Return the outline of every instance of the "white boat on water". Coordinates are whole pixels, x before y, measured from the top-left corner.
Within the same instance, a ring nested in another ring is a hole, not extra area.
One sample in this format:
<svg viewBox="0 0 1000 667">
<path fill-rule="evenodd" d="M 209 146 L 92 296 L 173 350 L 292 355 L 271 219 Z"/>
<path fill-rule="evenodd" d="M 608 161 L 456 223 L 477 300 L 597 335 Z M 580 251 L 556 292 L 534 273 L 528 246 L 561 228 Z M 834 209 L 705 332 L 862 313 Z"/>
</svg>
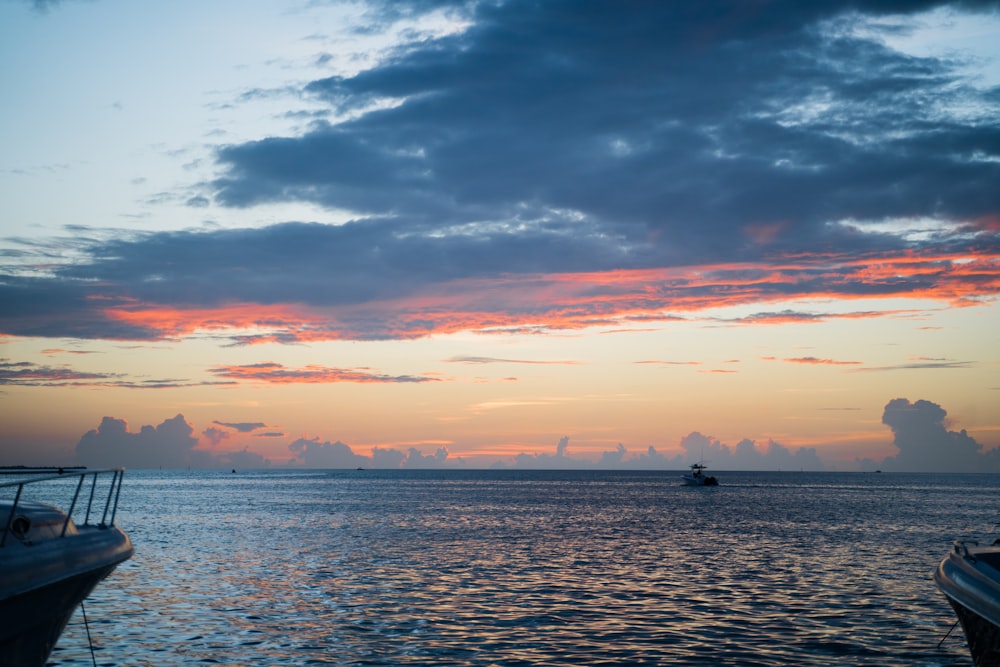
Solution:
<svg viewBox="0 0 1000 667">
<path fill-rule="evenodd" d="M 975 667 L 1000 667 L 1000 539 L 989 546 L 980 546 L 974 542 L 959 541 L 941 562 L 934 574 L 935 582 L 950 603 L 964 631 Z"/>
<path fill-rule="evenodd" d="M 718 486 L 718 481 L 714 476 L 705 474 L 706 466 L 700 463 L 690 465 L 691 471 L 682 475 L 682 480 L 685 485 L 692 486 Z"/>
<path fill-rule="evenodd" d="M 134 552 L 130 538 L 114 523 L 124 470 L 97 470 L 76 469 L 53 474 L 33 474 L 15 471 L 23 480 L 0 483 L 0 648 L 0 662 L 26 667 L 44 666 L 59 637 L 75 610 L 99 583 Z M 35 499 L 56 499 L 70 503 L 67 511 Z"/>
</svg>

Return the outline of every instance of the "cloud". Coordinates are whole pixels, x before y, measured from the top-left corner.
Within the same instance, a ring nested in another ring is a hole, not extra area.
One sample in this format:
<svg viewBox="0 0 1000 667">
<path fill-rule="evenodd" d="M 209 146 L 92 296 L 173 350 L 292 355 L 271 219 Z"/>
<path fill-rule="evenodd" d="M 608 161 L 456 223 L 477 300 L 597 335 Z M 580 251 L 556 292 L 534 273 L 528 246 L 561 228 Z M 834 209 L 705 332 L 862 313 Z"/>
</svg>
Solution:
<svg viewBox="0 0 1000 667">
<path fill-rule="evenodd" d="M 294 463 L 312 468 L 351 469 L 370 465 L 371 461 L 368 457 L 356 454 L 349 446 L 339 441 L 335 442 L 321 441 L 317 438 L 310 439 L 300 438 L 290 444 L 288 448 L 294 455 Z"/>
<path fill-rule="evenodd" d="M 767 324 L 886 316 L 877 308 L 842 314 L 780 310 L 779 302 L 798 299 L 887 299 L 906 297 L 970 306 L 1000 294 L 1000 127 L 1000 96 L 965 76 L 961 58 L 918 57 L 891 49 L 878 20 L 889 16 L 904 31 L 937 6 L 963 12 L 996 10 L 995 2 L 826 2 L 595 4 L 514 1 L 450 5 L 467 27 L 409 43 L 356 74 L 315 79 L 287 99 L 294 107 L 304 95 L 328 114 L 297 135 L 264 137 L 217 148 L 218 178 L 174 200 L 236 209 L 274 203 L 310 204 L 336 212 L 343 225 L 288 221 L 255 228 L 142 233 L 74 227 L 59 240 L 6 239 L 14 247 L 0 266 L 0 332 L 19 336 L 160 340 L 212 335 L 237 344 L 416 338 L 459 331 L 544 332 L 665 321 L 728 306 L 759 306 L 763 310 L 732 324 Z M 440 3 L 403 2 L 370 14 L 381 28 L 404 16 L 440 9 Z"/>
<path fill-rule="evenodd" d="M 758 446 L 755 441 L 746 438 L 732 448 L 716 439 L 698 432 L 692 432 L 679 441 L 683 454 L 669 456 L 648 445 L 646 450 L 633 453 L 620 442 L 614 450 L 604 451 L 596 460 L 573 457 L 569 450 L 569 437 L 562 437 L 558 443 L 554 454 L 541 453 L 531 454 L 522 453 L 516 456 L 510 464 L 498 463 L 496 467 L 512 467 L 522 469 L 562 469 L 681 470 L 696 462 L 710 462 L 713 468 L 727 470 L 822 470 L 826 468 L 815 448 L 790 448 L 771 440 L 764 446 Z"/>
<path fill-rule="evenodd" d="M 36 12 L 45 13 L 49 10 L 71 1 L 69 0 L 24 0 L 25 4 L 30 5 Z"/>
<path fill-rule="evenodd" d="M 244 382 L 248 381 L 275 384 L 310 384 L 321 383 L 325 384 L 349 382 L 356 383 L 418 383 L 439 381 L 438 378 L 405 375 L 393 376 L 371 372 L 366 369 L 350 369 L 332 368 L 315 365 L 310 365 L 297 369 L 290 369 L 281 364 L 269 362 L 247 365 L 209 368 L 209 372 L 221 377 Z"/>
<path fill-rule="evenodd" d="M 766 447 L 760 447 L 754 440 L 744 439 L 732 447 L 699 432 L 693 432 L 681 440 L 681 445 L 684 450 L 686 463 L 708 461 L 716 468 L 742 470 L 822 470 L 826 468 L 821 460 L 816 449 L 809 447 L 801 447 L 793 450 L 772 440 L 768 441 Z"/>
<path fill-rule="evenodd" d="M 221 460 L 234 468 L 234 470 L 238 468 L 245 469 L 258 469 L 268 467 L 271 465 L 270 461 L 261 455 L 244 448 L 244 449 L 226 454 Z"/>
<path fill-rule="evenodd" d="M 900 453 L 885 459 L 881 464 L 884 468 L 896 471 L 955 472 L 1000 472 L 1000 450 L 983 451 L 983 446 L 963 430 L 957 432 L 948 430 L 947 412 L 940 406 L 927 400 L 910 401 L 904 398 L 898 398 L 887 402 L 881 421 L 892 430 L 894 437 L 893 443 Z"/>
<path fill-rule="evenodd" d="M 209 427 L 202 432 L 202 436 L 211 443 L 214 448 L 222 442 L 228 439 L 231 435 L 226 431 L 213 427 Z"/>
<path fill-rule="evenodd" d="M 195 233 L 162 232 L 133 239 L 96 242 L 83 254 L 93 254 L 93 261 L 53 269 L 53 277 L 9 276 L 0 282 L 0 332 L 16 336 L 95 338 L 118 340 L 173 340 L 196 336 L 220 336 L 235 344 L 288 343 L 330 340 L 408 339 L 462 331 L 526 333 L 675 320 L 678 314 L 792 299 L 922 298 L 960 306 L 1000 292 L 1000 247 L 992 256 L 969 246 L 966 254 L 925 252 L 921 258 L 895 262 L 888 257 L 819 255 L 786 260 L 779 258 L 753 263 L 603 270 L 599 259 L 591 257 L 589 271 L 561 272 L 558 247 L 521 272 L 512 264 L 504 274 L 505 245 L 481 238 L 479 251 L 495 253 L 492 258 L 469 258 L 468 239 L 434 239 L 380 238 L 378 232 L 315 224 L 286 223 L 259 230 L 215 230 Z M 843 315 L 781 313 L 754 316 L 732 322 L 753 324 L 825 319 L 883 317 L 885 312 L 865 311 Z M 892 266 L 883 272 L 872 273 L 869 263 L 877 260 Z M 357 248 L 355 232 L 370 239 Z"/>
<path fill-rule="evenodd" d="M 489 357 L 475 356 L 457 356 L 444 360 L 450 363 L 481 364 L 493 364 L 497 363 L 510 364 L 545 365 L 576 365 L 580 363 L 579 361 L 566 360 L 561 361 L 557 360 L 527 360 Z"/>
<path fill-rule="evenodd" d="M 915 361 L 910 363 L 887 366 L 876 366 L 854 369 L 850 372 L 874 372 L 903 370 L 924 369 L 967 369 L 975 366 L 975 362 L 965 361 Z"/>
<path fill-rule="evenodd" d="M 156 426 L 145 425 L 137 432 L 131 432 L 125 420 L 106 416 L 98 427 L 84 434 L 77 443 L 75 450 L 76 459 L 81 465 L 100 468 L 122 466 L 135 469 L 170 468 L 261 468 L 270 466 L 271 462 L 261 454 L 244 449 L 230 452 L 198 449 L 199 440 L 194 434 L 196 429 L 179 413 Z M 230 438 L 230 433 L 210 426 L 200 434 L 214 448 Z"/>
<path fill-rule="evenodd" d="M 64 367 L 55 367 L 38 365 L 32 362 L 15 362 L 8 359 L 0 359 L 0 385 L 33 386 L 76 386 L 118 382 L 123 376 L 119 374 L 80 372 Z"/>
<path fill-rule="evenodd" d="M 372 465 L 377 468 L 392 469 L 401 468 L 406 458 L 406 454 L 394 448 L 390 448 L 374 447 L 372 451 Z"/>
<path fill-rule="evenodd" d="M 229 382 L 195 382 L 182 379 L 164 378 L 133 379 L 122 373 L 100 373 L 80 371 L 64 366 L 55 367 L 37 364 L 33 362 L 16 362 L 5 358 L 0 360 L 0 387 L 7 385 L 26 387 L 108 387 L 130 389 L 161 389 L 226 384 Z"/>
<path fill-rule="evenodd" d="M 564 436 L 557 442 L 555 454 L 538 453 L 534 454 L 521 453 L 514 457 L 513 467 L 524 469 L 557 469 L 588 468 L 592 467 L 592 462 L 585 460 L 575 459 L 569 455 L 569 436 Z M 501 463 L 496 467 L 502 467 Z"/>
<path fill-rule="evenodd" d="M 268 426 L 262 422 L 249 422 L 231 423 L 221 422 L 216 420 L 212 423 L 243 433 L 248 433 Z"/>
<path fill-rule="evenodd" d="M 850 369 L 846 372 L 854 373 L 865 372 L 877 372 L 922 369 L 967 369 L 975 366 L 975 362 L 965 361 L 957 361 L 942 359 L 935 359 L 919 358 L 909 363 L 884 366 L 864 366 L 864 362 L 828 359 L 806 356 L 806 357 L 783 358 L 782 362 L 805 365 L 856 366 L 862 366 Z M 777 361 L 777 357 L 760 357 L 768 361 Z"/>
<path fill-rule="evenodd" d="M 621 443 L 619 443 L 614 451 L 608 451 L 602 452 L 600 459 L 597 464 L 598 467 L 604 469 L 611 469 L 619 467 L 623 461 L 627 452 L 626 447 Z"/>
<path fill-rule="evenodd" d="M 666 455 L 652 446 L 633 453 L 622 443 L 592 459 L 572 456 L 569 436 L 560 437 L 552 453 L 521 453 L 508 460 L 494 463 L 496 468 L 541 469 L 681 470 L 694 462 L 706 462 L 717 470 L 822 470 L 826 467 L 814 447 L 791 448 L 771 439 L 763 445 L 746 438 L 732 446 L 695 430 L 679 441 L 680 454 Z M 77 461 L 92 467 L 124 466 L 133 468 L 228 467 L 252 468 L 272 465 L 267 458 L 244 447 L 243 451 L 214 453 L 198 449 L 194 429 L 181 414 L 156 426 L 144 426 L 137 432 L 130 432 L 124 420 L 105 416 L 99 427 L 84 434 L 76 445 Z M 949 431 L 946 411 L 931 401 L 897 398 L 885 405 L 882 421 L 892 430 L 898 454 L 879 461 L 858 461 L 865 468 L 881 467 L 892 471 L 967 472 L 1000 472 L 1000 450 L 987 450 L 964 431 Z M 385 469 L 466 467 L 465 460 L 452 458 L 447 447 L 441 445 L 429 455 L 412 446 L 405 452 L 392 447 L 374 447 L 370 456 L 355 453 L 348 444 L 313 438 L 299 438 L 287 446 L 292 455 L 289 465 L 316 468 L 350 469 L 372 467 Z M 201 434 L 214 447 L 230 437 L 228 432 L 211 426 Z M 255 423 L 239 424 L 248 433 L 262 426 Z M 263 433 L 267 437 L 283 437 L 283 433 Z M 857 408 L 825 408 L 832 410 L 853 410 Z"/>
<path fill-rule="evenodd" d="M 762 324 L 766 325 L 785 324 L 816 323 L 839 319 L 868 319 L 884 317 L 899 313 L 899 311 L 866 311 L 846 313 L 810 313 L 785 310 L 778 312 L 761 312 L 738 318 L 719 318 L 719 321 L 746 324 Z"/>
<path fill-rule="evenodd" d="M 411 447 L 408 451 L 405 459 L 402 463 L 402 467 L 407 468 L 443 468 L 448 460 L 449 453 L 447 447 L 440 447 L 431 455 L 425 455 L 417 449 Z"/>
<path fill-rule="evenodd" d="M 156 427 L 145 425 L 137 432 L 130 432 L 125 420 L 105 416 L 99 427 L 84 434 L 76 445 L 76 457 L 80 463 L 89 467 L 110 467 L 123 466 L 133 468 L 166 468 L 211 467 L 212 455 L 195 449 L 198 439 L 192 435 L 194 430 L 181 414 L 164 421 Z"/>
<path fill-rule="evenodd" d="M 863 363 L 858 361 L 848 361 L 828 359 L 823 359 L 810 356 L 805 357 L 786 358 L 782 361 L 789 363 L 809 365 L 832 365 L 836 366 L 841 365 L 859 365 Z"/>
<path fill-rule="evenodd" d="M 900 54 L 857 27 L 873 27 L 869 20 L 894 12 L 903 21 L 944 2 L 856 3 L 851 6 L 787 1 L 744 7 L 725 2 L 583 7 L 574 2 L 470 4 L 468 30 L 428 40 L 353 76 L 337 76 L 310 82 L 304 91 L 340 114 L 392 99 L 394 105 L 336 123 L 318 123 L 303 136 L 269 138 L 223 147 L 217 156 L 226 173 L 213 184 L 215 200 L 231 207 L 270 202 L 305 201 L 374 216 L 405 216 L 416 233 L 423 225 L 480 237 L 489 226 L 520 227 L 516 239 L 565 242 L 593 257 L 601 239 L 605 263 L 653 253 L 670 262 L 693 256 L 700 261 L 725 261 L 767 248 L 876 247 L 894 243 L 890 234 L 859 235 L 829 227 L 830 221 L 911 218 L 923 215 L 970 221 L 996 212 L 998 199 L 992 187 L 999 166 L 975 157 L 995 154 L 1000 133 L 990 121 L 997 100 L 962 78 L 959 61 Z M 657 233 L 665 243 L 651 249 L 641 239 Z M 949 111 L 961 100 L 962 114 Z"/>
</svg>

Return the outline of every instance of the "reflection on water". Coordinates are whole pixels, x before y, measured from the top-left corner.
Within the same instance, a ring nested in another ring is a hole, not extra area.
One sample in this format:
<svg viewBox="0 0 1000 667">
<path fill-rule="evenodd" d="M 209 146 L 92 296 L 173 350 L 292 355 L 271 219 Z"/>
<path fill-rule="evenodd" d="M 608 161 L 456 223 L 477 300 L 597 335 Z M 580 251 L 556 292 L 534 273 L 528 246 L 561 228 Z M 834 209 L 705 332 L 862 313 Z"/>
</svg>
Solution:
<svg viewBox="0 0 1000 667">
<path fill-rule="evenodd" d="M 969 665 L 960 633 L 936 648 L 954 619 L 929 575 L 955 537 L 991 536 L 998 526 L 993 506 L 1000 478 L 841 474 L 726 473 L 719 488 L 680 487 L 677 473 L 272 471 L 256 473 L 129 472 L 118 519 L 138 549 L 86 603 L 99 664 L 105 665 L 580 665 Z M 56 665 L 91 665 L 85 630 L 79 612 L 51 658 Z"/>
</svg>

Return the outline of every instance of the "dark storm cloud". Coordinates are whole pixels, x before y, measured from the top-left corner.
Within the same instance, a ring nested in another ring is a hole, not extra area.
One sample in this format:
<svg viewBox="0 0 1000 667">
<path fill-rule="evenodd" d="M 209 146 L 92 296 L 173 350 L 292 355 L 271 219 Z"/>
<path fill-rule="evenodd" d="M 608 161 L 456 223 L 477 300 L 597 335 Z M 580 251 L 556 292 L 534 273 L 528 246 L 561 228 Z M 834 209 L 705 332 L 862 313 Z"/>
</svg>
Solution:
<svg viewBox="0 0 1000 667">
<path fill-rule="evenodd" d="M 978 90 L 960 76 L 957 61 L 906 56 L 852 30 L 866 15 L 907 14 L 949 4 L 929 2 L 618 3 L 507 2 L 474 4 L 469 30 L 408 47 L 380 65 L 350 77 L 335 77 L 311 82 L 305 90 L 340 111 L 361 109 L 386 99 L 399 104 L 336 124 L 320 123 L 303 136 L 269 138 L 222 148 L 218 156 L 226 174 L 216 182 L 216 200 L 232 207 L 279 201 L 305 201 L 403 220 L 414 231 L 476 221 L 546 221 L 548 228 L 606 240 L 620 250 L 612 265 L 634 266 L 666 261 L 731 260 L 754 252 L 754 230 L 772 225 L 781 232 L 766 239 L 787 249 L 875 247 L 898 243 L 891 236 L 855 235 L 829 227 L 829 221 L 917 216 L 972 220 L 998 213 L 1000 130 L 995 124 L 996 91 Z M 960 3 L 963 9 L 996 9 L 997 3 Z M 519 255 L 495 246 L 493 256 L 510 261 Z M 535 265 L 550 271 L 554 257 L 549 256 Z M 609 267 L 586 255 L 592 269 Z M 959 102 L 966 111 L 960 115 L 947 109 Z"/>
</svg>

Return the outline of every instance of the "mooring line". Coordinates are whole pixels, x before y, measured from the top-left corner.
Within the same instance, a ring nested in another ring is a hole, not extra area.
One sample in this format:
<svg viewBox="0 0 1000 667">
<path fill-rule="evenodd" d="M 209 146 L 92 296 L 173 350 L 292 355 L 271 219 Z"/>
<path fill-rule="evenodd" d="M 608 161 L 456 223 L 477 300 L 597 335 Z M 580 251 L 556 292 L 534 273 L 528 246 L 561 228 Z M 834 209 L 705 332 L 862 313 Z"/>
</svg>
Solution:
<svg viewBox="0 0 1000 667">
<path fill-rule="evenodd" d="M 949 629 L 945 635 L 940 641 L 937 646 L 938 649 L 940 649 L 943 643 L 950 635 L 954 629 L 958 626 L 960 621 L 956 621 Z"/>
<path fill-rule="evenodd" d="M 89 624 L 88 622 L 84 603 L 81 601 L 80 607 L 82 612 L 91 655 L 92 659 L 92 663 L 94 667 L 97 667 L 95 651 L 89 628 Z"/>
</svg>

